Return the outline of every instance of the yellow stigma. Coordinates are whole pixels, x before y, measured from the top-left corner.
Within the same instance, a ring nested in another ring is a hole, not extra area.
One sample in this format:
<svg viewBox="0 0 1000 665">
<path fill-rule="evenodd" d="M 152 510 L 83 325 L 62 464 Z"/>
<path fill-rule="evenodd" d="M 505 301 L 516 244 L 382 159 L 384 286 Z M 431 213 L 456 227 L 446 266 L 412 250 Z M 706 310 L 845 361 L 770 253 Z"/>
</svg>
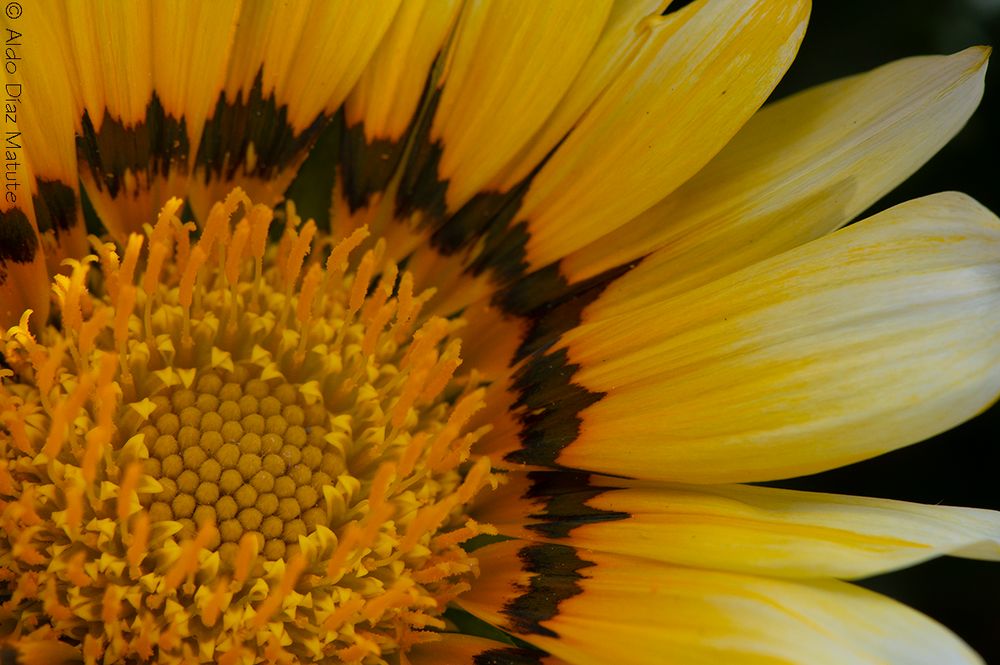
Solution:
<svg viewBox="0 0 1000 665">
<path fill-rule="evenodd" d="M 364 228 L 338 242 L 318 236 L 313 222 L 301 225 L 290 203 L 283 237 L 275 247 L 267 242 L 273 213 L 236 190 L 212 210 L 196 242 L 193 225 L 179 222 L 180 200 L 168 201 L 155 224 L 121 248 L 93 239 L 96 255 L 75 263 L 53 284 L 60 317 L 32 333 L 28 313 L 0 339 L 5 368 L 0 371 L 0 559 L 0 583 L 11 595 L 1 608 L 20 634 L 44 628 L 82 649 L 86 662 L 235 663 L 336 661 L 378 663 L 421 638 L 416 631 L 444 625 L 438 616 L 476 571 L 476 561 L 458 545 L 476 534 L 493 532 L 465 517 L 464 506 L 491 480 L 489 462 L 469 452 L 481 431 L 465 431 L 484 394 L 471 374 L 458 374 L 461 321 L 420 315 L 431 292 L 415 294 L 412 276 L 384 258 L 384 244 L 369 242 Z M 353 269 L 349 258 L 370 244 Z"/>
</svg>

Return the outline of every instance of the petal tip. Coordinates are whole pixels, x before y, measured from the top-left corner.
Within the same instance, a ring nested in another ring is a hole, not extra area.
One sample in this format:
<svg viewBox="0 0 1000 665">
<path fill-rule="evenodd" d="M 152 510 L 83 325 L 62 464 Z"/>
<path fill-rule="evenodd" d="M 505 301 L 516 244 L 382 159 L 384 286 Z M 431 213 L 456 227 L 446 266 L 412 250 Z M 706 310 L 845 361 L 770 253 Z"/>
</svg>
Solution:
<svg viewBox="0 0 1000 665">
<path fill-rule="evenodd" d="M 989 61 L 992 51 L 992 46 L 986 45 L 975 45 L 957 52 L 951 57 L 960 58 L 968 61 L 968 72 L 977 72 L 984 71 Z"/>
</svg>

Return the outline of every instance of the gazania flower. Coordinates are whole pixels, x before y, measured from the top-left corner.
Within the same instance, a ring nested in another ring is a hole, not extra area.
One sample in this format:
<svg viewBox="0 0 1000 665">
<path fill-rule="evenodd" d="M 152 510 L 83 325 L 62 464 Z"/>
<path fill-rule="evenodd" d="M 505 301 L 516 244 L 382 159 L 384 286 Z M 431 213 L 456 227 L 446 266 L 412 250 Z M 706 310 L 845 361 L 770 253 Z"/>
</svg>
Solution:
<svg viewBox="0 0 1000 665">
<path fill-rule="evenodd" d="M 878 455 L 951 427 L 988 406 L 1000 390 L 1000 220 L 963 194 L 941 194 L 903 204 L 836 232 L 939 149 L 965 122 L 980 99 L 988 49 L 904 60 L 761 107 L 796 53 L 810 12 L 807 0 L 700 0 L 673 12 L 658 1 L 192 2 L 8 2 L 6 14 L 8 115 L 6 188 L 1 227 L 0 568 L 2 653 L 28 663 L 643 663 L 958 663 L 978 660 L 952 633 L 910 609 L 845 582 L 945 554 L 997 559 L 1000 518 L 987 511 L 780 490 L 744 484 L 810 473 Z M 316 155 L 334 182 L 329 229 L 302 219 L 282 195 L 322 131 L 328 139 Z M 88 199 L 104 227 L 88 237 L 82 212 Z"/>
</svg>

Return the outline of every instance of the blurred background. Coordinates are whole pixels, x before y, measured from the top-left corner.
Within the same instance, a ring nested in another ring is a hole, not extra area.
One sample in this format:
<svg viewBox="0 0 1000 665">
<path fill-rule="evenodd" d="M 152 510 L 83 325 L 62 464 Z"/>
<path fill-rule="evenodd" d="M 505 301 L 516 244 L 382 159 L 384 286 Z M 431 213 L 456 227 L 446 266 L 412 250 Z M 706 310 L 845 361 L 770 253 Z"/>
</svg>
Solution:
<svg viewBox="0 0 1000 665">
<path fill-rule="evenodd" d="M 814 0 L 812 17 L 800 54 L 773 96 L 779 98 L 815 84 L 871 69 L 881 64 L 910 55 L 951 53 L 972 45 L 987 44 L 1000 50 L 1000 0 Z M 995 407 L 965 425 L 910 448 L 835 471 L 779 483 L 784 487 L 996 509 L 1000 509 L 1000 480 L 995 449 L 1000 439 L 1000 408 Z M 897 598 L 949 626 L 979 652 L 988 663 L 1000 663 L 1000 565 L 946 558 L 914 568 L 862 581 L 865 586 Z M 1000 60 L 994 57 L 980 108 L 962 132 L 915 175 L 872 207 L 866 215 L 915 197 L 947 190 L 962 190 L 1000 214 Z"/>
</svg>

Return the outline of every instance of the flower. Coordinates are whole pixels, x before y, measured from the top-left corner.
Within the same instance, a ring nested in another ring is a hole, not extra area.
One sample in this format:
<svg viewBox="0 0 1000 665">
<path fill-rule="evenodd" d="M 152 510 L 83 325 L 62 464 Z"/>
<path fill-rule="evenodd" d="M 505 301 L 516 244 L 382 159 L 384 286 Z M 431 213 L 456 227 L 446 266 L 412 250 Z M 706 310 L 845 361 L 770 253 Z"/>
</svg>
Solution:
<svg viewBox="0 0 1000 665">
<path fill-rule="evenodd" d="M 908 59 L 759 108 L 793 59 L 810 12 L 807 0 L 703 0 L 672 10 L 658 2 L 380 2 L 34 3 L 4 20 L 18 60 L 7 81 L 19 92 L 0 228 L 0 374 L 0 573 L 4 651 L 28 663 L 427 663 L 978 662 L 975 654 L 944 628 L 904 606 L 845 582 L 945 554 L 1000 559 L 1000 516 L 989 511 L 790 491 L 744 484 L 811 473 L 881 454 L 949 428 L 988 406 L 1000 391 L 1000 220 L 968 197 L 950 192 L 911 201 L 838 231 L 941 147 L 965 123 L 981 96 L 988 49 Z M 303 219 L 283 194 L 313 147 L 334 183 L 329 230 Z M 82 209 L 89 199 L 106 232 L 87 236 Z"/>
</svg>

